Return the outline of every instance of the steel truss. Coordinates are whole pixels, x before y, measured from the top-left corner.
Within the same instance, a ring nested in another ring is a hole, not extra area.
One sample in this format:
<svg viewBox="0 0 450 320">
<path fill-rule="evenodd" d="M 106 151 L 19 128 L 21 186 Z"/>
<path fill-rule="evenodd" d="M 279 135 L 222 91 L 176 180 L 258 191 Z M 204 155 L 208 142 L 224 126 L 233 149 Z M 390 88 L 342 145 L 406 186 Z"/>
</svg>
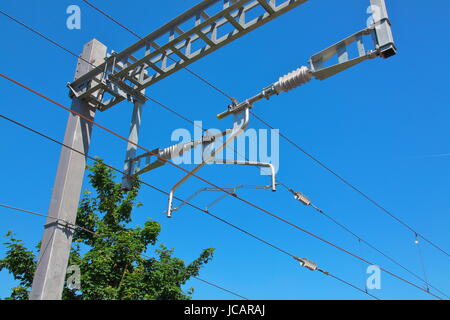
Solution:
<svg viewBox="0 0 450 320">
<path fill-rule="evenodd" d="M 161 80 L 255 29 L 307 1 L 306 0 L 205 0 L 165 25 L 126 49 L 119 53 L 112 53 L 106 58 L 105 62 L 69 85 L 73 95 L 81 99 L 91 101 L 101 112 L 125 100 L 147 100 L 141 92 L 147 87 Z"/>
</svg>

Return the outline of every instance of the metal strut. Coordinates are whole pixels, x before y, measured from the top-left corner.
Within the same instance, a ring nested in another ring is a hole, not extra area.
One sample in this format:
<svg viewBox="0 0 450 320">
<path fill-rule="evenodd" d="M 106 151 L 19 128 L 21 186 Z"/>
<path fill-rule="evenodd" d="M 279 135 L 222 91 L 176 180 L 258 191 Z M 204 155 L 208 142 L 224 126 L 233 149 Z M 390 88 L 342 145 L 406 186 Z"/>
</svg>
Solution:
<svg viewBox="0 0 450 320">
<path fill-rule="evenodd" d="M 123 178 L 122 188 L 126 190 L 131 190 L 133 180 L 137 176 L 149 171 L 153 170 L 165 164 L 166 160 L 170 160 L 179 157 L 185 153 L 200 146 L 205 147 L 213 146 L 220 139 L 227 137 L 225 141 L 217 147 L 208 155 L 204 152 L 202 162 L 184 177 L 170 190 L 168 204 L 167 215 L 170 219 L 174 210 L 172 206 L 175 191 L 193 175 L 208 163 L 250 166 L 269 168 L 271 172 L 271 181 L 270 188 L 274 193 L 276 190 L 276 171 L 274 166 L 270 163 L 251 161 L 244 161 L 225 159 L 218 159 L 216 156 L 246 130 L 249 122 L 251 106 L 235 112 L 234 113 L 233 128 L 218 133 L 213 135 L 206 135 L 200 140 L 177 144 L 163 149 L 157 149 L 145 154 L 135 157 L 136 148 L 135 144 L 129 143 L 129 148 L 127 151 L 127 159 L 125 169 L 125 174 Z M 142 103 L 136 103 L 134 110 L 132 124 L 130 132 L 130 141 L 137 143 L 140 121 L 140 116 L 142 107 Z M 152 161 L 153 157 L 158 159 Z M 144 159 L 146 163 L 142 165 Z"/>
<path fill-rule="evenodd" d="M 182 207 L 202 193 L 207 192 L 221 192 L 223 189 L 234 195 L 237 195 L 237 191 L 241 189 L 258 189 L 262 190 L 271 189 L 273 190 L 273 185 L 262 186 L 244 185 L 239 185 L 232 188 L 222 188 L 222 190 L 217 188 L 207 188 L 209 187 L 199 189 L 185 200 L 181 202 L 178 206 L 172 209 L 172 212 L 179 211 Z M 223 194 L 211 202 L 205 207 L 206 212 L 215 205 L 224 199 L 228 194 Z"/>
<path fill-rule="evenodd" d="M 216 148 L 214 150 L 210 155 L 203 159 L 201 164 L 198 165 L 173 186 L 169 193 L 167 215 L 167 217 L 171 218 L 173 209 L 173 199 L 175 191 L 184 183 L 191 177 L 208 163 L 215 160 L 217 155 L 231 143 L 240 135 L 247 129 L 249 123 L 250 113 L 250 107 L 248 107 L 241 110 L 233 114 L 235 115 L 233 128 L 231 132 L 225 142 Z M 225 131 L 223 135 L 224 136 L 226 135 L 227 131 Z"/>
</svg>

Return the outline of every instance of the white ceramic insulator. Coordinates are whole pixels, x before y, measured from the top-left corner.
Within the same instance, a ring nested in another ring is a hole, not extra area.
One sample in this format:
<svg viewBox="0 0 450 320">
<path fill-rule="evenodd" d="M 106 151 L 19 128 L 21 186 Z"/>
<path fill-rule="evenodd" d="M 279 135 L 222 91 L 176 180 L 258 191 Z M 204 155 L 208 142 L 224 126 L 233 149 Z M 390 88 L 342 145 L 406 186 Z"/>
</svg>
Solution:
<svg viewBox="0 0 450 320">
<path fill-rule="evenodd" d="M 292 72 L 280 78 L 274 85 L 274 87 L 277 93 L 286 92 L 298 87 L 299 86 L 308 82 L 312 79 L 312 74 L 308 67 L 303 66 Z"/>
<path fill-rule="evenodd" d="M 171 159 L 182 155 L 186 152 L 192 149 L 193 144 L 194 143 L 191 142 L 187 143 L 183 143 L 171 146 L 159 151 L 159 157 L 160 157 L 167 160 L 167 159 Z"/>
</svg>

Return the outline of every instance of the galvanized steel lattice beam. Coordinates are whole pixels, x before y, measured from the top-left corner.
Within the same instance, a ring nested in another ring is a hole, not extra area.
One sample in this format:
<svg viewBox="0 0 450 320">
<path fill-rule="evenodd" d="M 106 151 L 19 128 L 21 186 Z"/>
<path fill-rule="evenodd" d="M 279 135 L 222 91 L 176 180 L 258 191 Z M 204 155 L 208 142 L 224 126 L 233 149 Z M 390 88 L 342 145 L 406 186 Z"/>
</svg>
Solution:
<svg viewBox="0 0 450 320">
<path fill-rule="evenodd" d="M 111 53 L 104 63 L 82 77 L 70 84 L 72 92 L 78 98 L 88 100 L 96 104 L 99 110 L 103 111 L 125 100 L 146 100 L 145 96 L 141 93 L 143 89 L 163 79 L 194 62 L 301 4 L 308 0 L 205 0 L 128 48 L 119 53 Z M 93 94 L 101 91 L 101 95 Z M 99 79 L 100 74 L 104 75 Z"/>
</svg>

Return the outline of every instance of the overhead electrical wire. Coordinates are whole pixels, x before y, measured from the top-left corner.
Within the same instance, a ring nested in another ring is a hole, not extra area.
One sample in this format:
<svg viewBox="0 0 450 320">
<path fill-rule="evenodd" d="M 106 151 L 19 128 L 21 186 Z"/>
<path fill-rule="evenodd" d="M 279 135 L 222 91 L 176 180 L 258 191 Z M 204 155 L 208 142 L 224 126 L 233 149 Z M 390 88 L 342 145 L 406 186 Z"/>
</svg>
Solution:
<svg viewBox="0 0 450 320">
<path fill-rule="evenodd" d="M 213 214 L 209 211 L 201 208 L 185 200 L 175 197 L 175 199 L 179 200 L 193 208 L 208 215 L 233 228 L 249 236 L 298 261 L 297 257 L 285 250 L 280 248 L 273 244 L 239 227 Z M 8 121 L 33 133 L 84 156 L 89 159 L 96 162 L 100 162 L 100 160 L 75 149 L 32 128 L 10 118 L 0 114 L 0 118 Z M 317 268 L 318 271 L 343 283 L 378 300 L 380 299 L 372 294 L 358 287 L 339 277 L 321 269 Z M 43 217 L 47 217 L 46 215 L 10 206 L 0 204 L 0 207 L 2 207 L 27 213 Z M 169 193 L 144 181 L 140 180 L 141 183 L 163 194 L 167 195 Z M 54 219 L 69 225 L 75 226 L 84 231 L 95 234 L 94 232 L 85 228 L 69 223 L 64 220 L 52 217 L 49 218 Z M 102 162 L 107 167 L 119 173 L 126 175 L 126 173 L 106 163 Z M 195 279 L 208 283 L 208 281 L 197 277 Z M 248 299 L 239 295 L 237 295 L 245 299 Z M 223 290 L 233 293 L 226 289 Z"/>
<path fill-rule="evenodd" d="M 0 10 L 0 14 L 1 14 L 18 24 L 30 31 L 61 49 L 74 56 L 83 60 L 88 63 L 92 65 L 92 63 L 82 58 L 78 55 L 60 44 L 33 28 L 13 17 L 2 10 Z"/>
<path fill-rule="evenodd" d="M 447 298 L 450 299 L 448 295 L 441 290 L 430 284 L 426 276 L 426 273 L 424 272 L 425 277 L 424 278 L 418 275 L 409 268 L 404 265 L 393 258 L 362 237 L 358 235 L 353 231 L 334 218 L 312 203 L 310 205 L 314 210 L 322 215 L 352 236 L 357 239 L 359 243 L 363 243 L 367 246 L 381 255 L 413 276 L 424 283 L 428 287 L 432 288 L 443 295 Z M 424 269 L 424 263 L 421 257 L 421 264 Z M 284 184 L 283 187 L 287 188 Z"/>
<path fill-rule="evenodd" d="M 52 103 L 82 118 L 86 121 L 92 124 L 97 126 L 121 139 L 126 141 L 151 154 L 155 153 L 133 142 L 111 130 L 93 121 L 85 116 L 70 109 L 42 94 L 5 75 L 0 73 L 0 76 L 31 92 Z M 235 194 L 231 193 L 204 179 L 194 174 L 192 176 L 196 177 L 204 182 L 205 182 L 231 196 L 236 198 L 245 203 L 273 217 L 298 229 L 314 237 L 356 257 L 357 256 L 335 245 L 330 242 L 315 235 L 311 233 L 264 209 L 242 198 Z M 187 173 L 189 173 L 187 170 L 177 165 L 172 162 L 162 158 L 159 159 L 174 166 Z M 414 286 L 426 292 L 424 289 L 414 284 L 410 283 Z M 410 282 L 397 276 L 391 273 L 394 276 L 407 282 Z M 360 259 L 368 263 L 370 263 L 359 257 L 357 258 Z M 157 153 L 154 155 L 158 157 Z M 385 270 L 386 272 L 390 273 L 389 271 Z M 156 102 L 159 104 L 164 105 L 158 102 Z"/>
<path fill-rule="evenodd" d="M 186 200 L 184 200 L 178 197 L 173 198 L 193 208 L 206 214 L 239 231 L 244 233 L 265 244 L 270 246 L 275 249 L 293 258 L 296 256 L 284 250 L 241 228 L 211 213 L 211 211 L 203 209 L 197 206 Z M 95 158 L 73 148 L 34 129 L 10 118 L 0 114 L 0 118 L 2 118 L 16 125 L 34 133 L 63 147 L 71 150 L 95 162 L 99 162 L 99 160 Z M 169 193 L 161 189 L 142 180 L 139 181 L 143 184 L 167 196 Z M 131 177 L 123 171 L 105 163 L 107 167 L 123 175 Z"/>
<path fill-rule="evenodd" d="M 74 230 L 77 229 L 81 230 L 102 239 L 104 238 L 98 233 L 67 221 L 37 212 L 24 209 L 3 204 L 0 203 L 0 207 L 15 211 L 51 219 L 63 224 L 67 227 L 69 227 Z M 207 284 L 218 289 L 243 299 L 244 300 L 251 300 L 231 290 L 225 288 L 212 282 L 208 281 L 197 276 L 192 276 L 197 280 Z M 147 259 L 152 261 L 159 262 L 158 260 L 145 254 L 141 254 L 141 256 Z M 172 267 L 174 271 L 179 271 L 183 272 L 182 270 L 177 268 L 174 266 L 169 265 L 169 267 Z"/>
<path fill-rule="evenodd" d="M 279 133 L 282 138 L 299 150 L 314 161 L 341 181 L 349 187 L 358 193 L 373 204 L 405 227 L 409 230 L 415 234 L 419 236 L 425 241 L 447 256 L 450 256 L 448 252 L 430 240 L 425 237 L 410 226 L 397 217 L 392 213 L 370 197 L 368 195 L 352 184 L 321 161 L 309 153 L 301 147 L 291 139 L 285 135 L 280 131 Z M 273 129 L 275 128 L 254 113 L 255 112 L 251 112 L 254 117 L 259 121 L 268 127 Z"/>
<path fill-rule="evenodd" d="M 244 199 L 241 200 L 246 203 L 251 204 L 250 205 L 291 226 L 333 247 L 353 257 L 370 265 L 375 265 L 373 263 L 327 240 L 318 236 L 311 232 L 294 224 L 293 223 L 251 203 Z M 385 269 L 380 267 L 380 271 L 381 270 L 402 281 L 420 290 L 441 300 L 443 300 L 442 298 L 429 291 L 425 290 L 419 286 L 401 277 L 396 274 Z M 205 210 L 193 205 L 190 203 L 177 197 L 173 197 L 178 200 L 186 203 L 186 204 L 211 216 L 213 216 L 209 211 Z M 1 117 L 7 120 L 34 132 L 40 135 L 46 137 L 42 134 L 38 133 L 38 132 L 19 123 L 2 115 Z M 168 193 L 152 185 L 142 182 L 147 185 L 148 185 L 154 189 L 159 191 L 167 195 Z M 73 150 L 73 151 L 81 153 L 81 152 L 73 149 L 66 145 L 61 143 L 54 139 L 50 138 L 53 141 L 64 146 Z M 125 173 L 110 166 L 107 166 L 123 174 Z M 90 155 L 83 154 L 90 159 L 94 160 L 96 159 L 89 156 Z M 5 77 L 4 75 L 0 73 L 0 76 Z M 48 98 L 47 97 L 48 101 L 54 101 Z M 236 198 L 241 199 L 241 198 L 235 195 Z M 288 255 L 292 257 L 293 255 L 288 253 Z M 25 88 L 27 86 L 20 85 Z M 12 81 L 17 84 L 15 80 Z M 257 237 L 254 238 L 258 239 Z"/>
<path fill-rule="evenodd" d="M 424 240 L 441 252 L 450 257 L 450 254 L 439 246 L 418 232 L 405 222 L 370 197 L 364 192 L 349 182 L 340 175 L 306 151 L 291 139 L 281 132 L 280 131 L 280 136 L 294 147 L 298 149 L 345 184 L 358 193 L 381 210 L 415 234 L 419 235 Z M 145 41 L 145 39 L 103 10 L 99 8 L 89 1 L 85 0 L 80 0 L 82 1 L 101 14 L 109 19 L 122 28 L 141 40 Z M 205 83 L 232 101 L 235 101 L 231 96 L 196 73 L 186 67 L 182 67 L 184 68 Z M 273 129 L 273 127 L 253 112 L 251 112 L 254 117 L 269 128 Z M 173 59 L 169 57 L 169 59 L 175 60 Z"/>
<path fill-rule="evenodd" d="M 426 238 L 394 215 L 376 202 L 341 176 L 331 169 L 318 159 L 307 152 L 296 143 L 281 132 L 280 131 L 280 136 L 321 166 L 348 186 L 368 200 L 407 228 L 415 234 L 419 236 L 428 243 L 449 257 L 450 254 L 430 240 Z M 40 32 L 32 28 L 1 10 L 0 13 L 22 26 L 72 55 L 95 67 L 90 61 L 88 61 L 54 41 Z M 169 107 L 150 97 L 145 97 L 188 122 L 195 125 L 195 122 Z M 131 30 L 103 11 L 87 1 L 82 0 L 107 17 L 139 38 L 142 39 L 141 37 Z M 269 128 L 274 129 L 271 125 L 258 116 L 253 112 L 251 112 L 254 117 Z M 223 92 L 222 90 L 218 90 L 219 92 Z M 226 93 L 225 96 L 229 97 Z M 211 87 L 218 88 L 213 86 Z M 204 78 L 198 77 L 202 79 Z"/>
<path fill-rule="evenodd" d="M 429 287 L 433 287 L 428 281 L 427 271 L 426 270 L 424 258 L 421 248 L 421 244 L 418 236 L 416 234 L 416 238 L 415 243 L 417 245 L 418 253 L 422 269 L 422 270 L 425 280 L 424 280 L 427 287 L 427 290 L 429 290 Z"/>
<path fill-rule="evenodd" d="M 195 175 L 193 175 L 203 181 L 232 196 L 237 198 L 246 203 L 286 223 L 291 224 L 286 221 L 255 205 L 233 194 L 231 194 L 221 188 L 216 186 L 205 180 Z M 45 36 L 39 32 L 29 27 L 17 20 L 6 14 L 0 10 L 0 12 L 6 16 L 13 19 L 16 22 L 24 26 L 28 29 L 61 48 L 65 49 L 65 51 L 79 58 L 81 58 L 75 54 L 71 51 L 66 49 L 54 41 Z M 26 87 L 12 79 L 2 74 L 0 74 L 4 78 L 11 81 L 36 94 L 49 101 L 62 107 L 68 111 L 72 112 L 71 110 L 63 106 L 43 95 L 31 89 Z M 176 112 L 172 109 L 157 101 L 151 98 L 149 99 L 162 106 L 168 110 L 182 117 L 187 121 L 192 123 L 193 121 L 183 116 Z M 100 127 L 117 136 L 127 141 L 148 152 L 152 153 L 151 151 L 147 150 L 140 146 L 129 141 L 125 138 L 104 127 L 100 126 Z M 86 62 L 92 65 L 92 63 L 83 59 Z M 182 170 L 188 172 L 182 168 L 178 167 Z M 171 163 L 171 162 L 164 159 L 167 162 Z M 93 124 L 99 125 L 93 122 Z M 319 238 L 319 240 L 324 240 Z"/>
</svg>

